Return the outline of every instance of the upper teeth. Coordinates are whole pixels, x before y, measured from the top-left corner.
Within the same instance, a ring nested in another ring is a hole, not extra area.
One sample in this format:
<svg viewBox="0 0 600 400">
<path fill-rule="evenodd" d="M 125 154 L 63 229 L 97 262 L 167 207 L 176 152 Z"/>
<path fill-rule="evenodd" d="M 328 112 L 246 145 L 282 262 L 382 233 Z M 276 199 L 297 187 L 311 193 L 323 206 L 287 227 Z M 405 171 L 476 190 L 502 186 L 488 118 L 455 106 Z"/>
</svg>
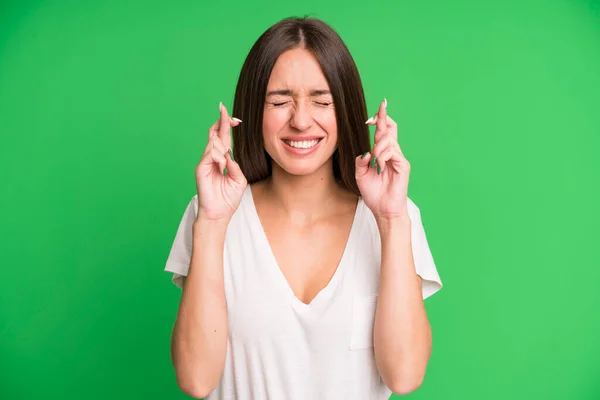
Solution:
<svg viewBox="0 0 600 400">
<path fill-rule="evenodd" d="M 294 141 L 288 140 L 287 143 L 291 146 L 297 148 L 310 148 L 316 145 L 319 141 L 320 140 L 300 141 Z"/>
</svg>

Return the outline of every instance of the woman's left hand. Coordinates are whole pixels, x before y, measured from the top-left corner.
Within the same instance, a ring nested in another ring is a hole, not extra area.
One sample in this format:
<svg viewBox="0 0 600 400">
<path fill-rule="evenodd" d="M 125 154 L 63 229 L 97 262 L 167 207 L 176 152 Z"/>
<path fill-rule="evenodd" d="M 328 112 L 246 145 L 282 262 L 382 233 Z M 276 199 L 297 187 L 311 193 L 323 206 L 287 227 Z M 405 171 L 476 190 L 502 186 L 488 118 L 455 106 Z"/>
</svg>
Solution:
<svg viewBox="0 0 600 400">
<path fill-rule="evenodd" d="M 377 219 L 408 218 L 407 196 L 410 168 L 410 164 L 404 156 L 397 141 L 397 125 L 386 113 L 387 101 L 380 103 L 378 114 L 365 122 L 370 125 L 376 125 L 373 151 L 357 157 L 355 177 L 364 202 L 371 210 Z"/>
</svg>

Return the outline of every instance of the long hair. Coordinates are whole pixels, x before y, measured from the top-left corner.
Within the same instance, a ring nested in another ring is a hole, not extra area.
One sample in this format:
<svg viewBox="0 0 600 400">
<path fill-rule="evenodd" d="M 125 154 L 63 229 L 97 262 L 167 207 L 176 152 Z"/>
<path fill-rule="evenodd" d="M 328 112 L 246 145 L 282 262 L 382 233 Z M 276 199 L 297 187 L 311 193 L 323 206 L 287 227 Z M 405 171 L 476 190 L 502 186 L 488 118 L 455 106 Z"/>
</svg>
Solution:
<svg viewBox="0 0 600 400">
<path fill-rule="evenodd" d="M 358 195 L 360 194 L 355 178 L 355 157 L 370 150 L 370 142 L 369 129 L 365 122 L 368 117 L 363 88 L 357 67 L 346 45 L 332 27 L 320 20 L 313 18 L 294 18 L 285 19 L 272 26 L 262 34 L 252 47 L 242 67 L 236 89 L 232 114 L 242 119 L 243 123 L 233 128 L 234 156 L 249 183 L 259 182 L 272 174 L 271 158 L 265 150 L 262 128 L 267 86 L 274 65 L 279 56 L 286 51 L 300 47 L 312 52 L 320 64 L 330 88 L 335 106 L 338 131 L 338 140 L 337 147 L 333 155 L 333 175 L 340 185 Z"/>
</svg>

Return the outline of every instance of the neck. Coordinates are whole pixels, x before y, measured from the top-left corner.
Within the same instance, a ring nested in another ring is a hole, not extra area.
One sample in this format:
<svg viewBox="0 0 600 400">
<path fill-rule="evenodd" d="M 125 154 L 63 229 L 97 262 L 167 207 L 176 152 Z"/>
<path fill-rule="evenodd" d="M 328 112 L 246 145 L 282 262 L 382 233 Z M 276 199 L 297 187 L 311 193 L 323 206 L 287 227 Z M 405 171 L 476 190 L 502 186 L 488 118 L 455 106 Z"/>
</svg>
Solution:
<svg viewBox="0 0 600 400">
<path fill-rule="evenodd" d="M 333 173 L 332 163 L 330 161 L 320 169 L 309 175 L 296 176 L 288 173 L 273 162 L 272 176 L 266 181 L 265 190 L 268 194 L 271 201 L 279 204 L 288 215 L 300 214 L 309 219 L 315 219 L 331 212 L 332 207 L 336 207 L 340 198 L 347 195 L 335 180 Z"/>
</svg>

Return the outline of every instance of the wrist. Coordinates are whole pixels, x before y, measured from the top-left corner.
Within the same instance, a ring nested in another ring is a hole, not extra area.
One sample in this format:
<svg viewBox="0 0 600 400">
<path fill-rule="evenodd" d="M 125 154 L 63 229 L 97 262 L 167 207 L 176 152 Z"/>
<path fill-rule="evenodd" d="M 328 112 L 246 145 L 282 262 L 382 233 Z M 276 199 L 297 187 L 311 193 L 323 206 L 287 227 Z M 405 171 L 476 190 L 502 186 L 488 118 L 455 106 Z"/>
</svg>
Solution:
<svg viewBox="0 0 600 400">
<path fill-rule="evenodd" d="M 215 236 L 224 235 L 226 231 L 229 224 L 229 219 L 213 219 L 205 218 L 200 215 L 199 214 L 193 224 L 193 229 L 194 235 L 203 235 L 210 234 L 211 236 Z"/>
<path fill-rule="evenodd" d="M 391 233 L 402 232 L 410 232 L 411 226 L 411 221 L 408 213 L 391 216 L 377 216 L 375 217 L 380 234 L 383 235 Z"/>
</svg>

